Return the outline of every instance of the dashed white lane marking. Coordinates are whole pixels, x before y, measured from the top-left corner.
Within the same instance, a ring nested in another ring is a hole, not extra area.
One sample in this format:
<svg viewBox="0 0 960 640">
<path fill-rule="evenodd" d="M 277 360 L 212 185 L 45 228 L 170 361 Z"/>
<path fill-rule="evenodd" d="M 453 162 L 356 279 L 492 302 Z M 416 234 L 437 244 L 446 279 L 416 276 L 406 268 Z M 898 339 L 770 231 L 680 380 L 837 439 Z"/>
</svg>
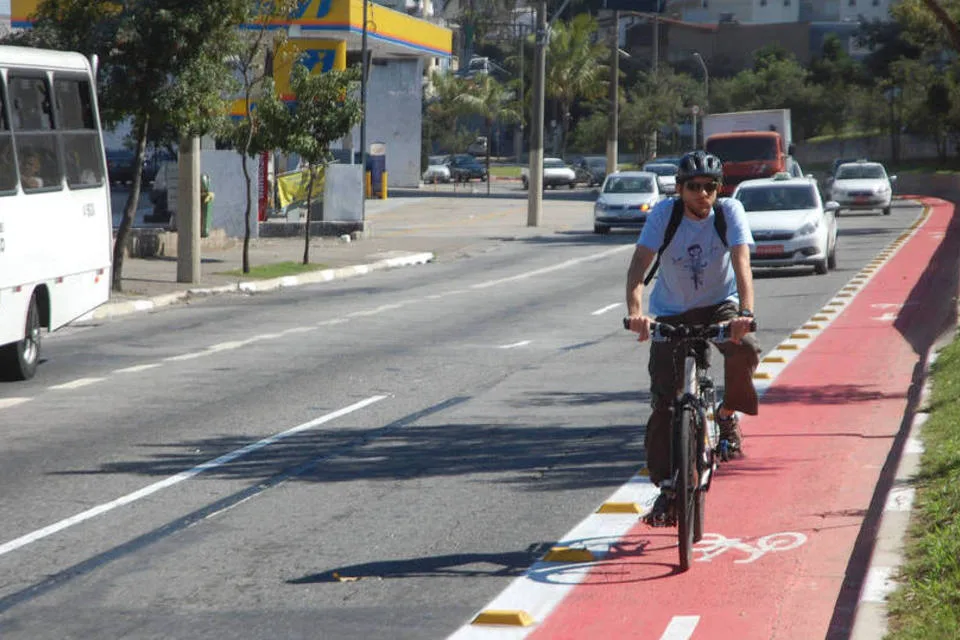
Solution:
<svg viewBox="0 0 960 640">
<path fill-rule="evenodd" d="M 268 446 L 295 434 L 305 431 L 366 407 L 386 398 L 386 395 L 376 395 L 322 416 L 218 457 L 109 502 L 104 503 L 0 545 L 0 556 L 4 555 L 61 531 L 158 492 L 192 478 L 202 473 L 229 463 L 248 454 Z"/>
<path fill-rule="evenodd" d="M 498 346 L 499 349 L 511 349 L 520 347 L 525 346 L 531 344 L 532 341 L 528 340 L 524 340 L 526 341 L 522 341 L 510 344 L 502 345 Z"/>
<path fill-rule="evenodd" d="M 150 363 L 148 364 L 136 365 L 115 370 L 111 373 L 117 374 L 118 373 L 135 373 L 148 370 L 162 366 L 160 363 Z"/>
<path fill-rule="evenodd" d="M 622 306 L 622 303 L 614 303 L 616 304 L 611 304 L 592 312 L 591 315 L 601 315 L 619 307 Z"/>
<path fill-rule="evenodd" d="M 49 386 L 48 389 L 53 390 L 59 390 L 76 389 L 98 383 L 103 381 L 107 378 L 97 377 L 91 378 L 82 378 L 69 382 L 57 385 Z"/>
<path fill-rule="evenodd" d="M 691 638 L 700 618 L 699 616 L 674 616 L 662 636 L 660 640 L 687 640 Z"/>
<path fill-rule="evenodd" d="M 0 398 L 0 409 L 5 408 L 16 406 L 30 401 L 32 400 L 32 398 L 22 397 L 12 397 L 10 398 Z"/>
<path fill-rule="evenodd" d="M 586 262 L 603 259 L 612 255 L 629 250 L 634 250 L 634 245 L 625 245 L 591 255 L 569 260 L 547 267 L 499 279 L 478 283 L 470 286 L 473 289 L 482 289 L 537 276 L 568 268 Z"/>
<path fill-rule="evenodd" d="M 897 583 L 893 578 L 894 570 L 890 567 L 871 567 L 868 571 L 863 590 L 861 595 L 860 602 L 883 603 L 886 599 L 897 587 Z"/>
</svg>

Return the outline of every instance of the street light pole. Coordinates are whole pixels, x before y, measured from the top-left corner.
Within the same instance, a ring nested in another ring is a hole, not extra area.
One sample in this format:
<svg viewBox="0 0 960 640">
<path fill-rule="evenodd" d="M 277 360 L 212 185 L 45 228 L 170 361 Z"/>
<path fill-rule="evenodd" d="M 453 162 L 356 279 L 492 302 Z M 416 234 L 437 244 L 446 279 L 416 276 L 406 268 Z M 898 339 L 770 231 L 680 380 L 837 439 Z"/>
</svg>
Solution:
<svg viewBox="0 0 960 640">
<path fill-rule="evenodd" d="M 611 75 L 609 81 L 609 97 L 610 101 L 606 151 L 607 174 L 617 172 L 618 154 L 619 102 L 619 58 L 620 54 L 619 43 L 619 25 L 620 11 L 613 11 L 614 21 L 612 51 L 610 65 Z"/>
<path fill-rule="evenodd" d="M 704 113 L 709 113 L 709 72 L 704 60 L 699 52 L 694 51 L 693 55 L 699 62 L 702 68 L 704 75 L 705 96 L 704 97 Z M 703 145 L 705 146 L 705 135 L 704 133 Z"/>
</svg>

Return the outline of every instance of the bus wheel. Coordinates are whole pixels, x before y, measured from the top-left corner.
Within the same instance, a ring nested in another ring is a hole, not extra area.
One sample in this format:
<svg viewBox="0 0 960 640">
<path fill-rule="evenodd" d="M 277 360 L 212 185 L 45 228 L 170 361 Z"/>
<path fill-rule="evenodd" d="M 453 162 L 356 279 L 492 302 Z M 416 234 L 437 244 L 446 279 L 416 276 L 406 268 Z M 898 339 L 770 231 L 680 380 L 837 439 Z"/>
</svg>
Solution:
<svg viewBox="0 0 960 640">
<path fill-rule="evenodd" d="M 34 376 L 40 358 L 41 338 L 41 326 L 39 308 L 36 294 L 34 294 L 29 305 L 26 319 L 24 337 L 19 341 L 0 348 L 0 369 L 7 373 L 9 377 L 15 380 L 29 380 Z"/>
</svg>

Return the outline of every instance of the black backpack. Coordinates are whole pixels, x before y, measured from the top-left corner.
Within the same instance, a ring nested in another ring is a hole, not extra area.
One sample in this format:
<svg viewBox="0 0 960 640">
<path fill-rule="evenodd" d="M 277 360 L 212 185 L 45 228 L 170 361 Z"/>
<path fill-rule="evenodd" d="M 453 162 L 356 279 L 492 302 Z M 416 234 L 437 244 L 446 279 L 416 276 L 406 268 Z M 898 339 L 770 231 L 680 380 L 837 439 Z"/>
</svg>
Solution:
<svg viewBox="0 0 960 640">
<path fill-rule="evenodd" d="M 684 212 L 684 206 L 682 198 L 676 198 L 673 207 L 670 219 L 666 228 L 663 242 L 658 251 L 653 265 L 644 280 L 644 286 L 648 285 L 656 273 L 659 267 L 662 255 L 672 240 L 682 220 Z M 713 207 L 714 215 L 714 226 L 725 248 L 729 246 L 726 237 L 727 226 L 723 210 L 719 202 L 715 202 Z"/>
</svg>

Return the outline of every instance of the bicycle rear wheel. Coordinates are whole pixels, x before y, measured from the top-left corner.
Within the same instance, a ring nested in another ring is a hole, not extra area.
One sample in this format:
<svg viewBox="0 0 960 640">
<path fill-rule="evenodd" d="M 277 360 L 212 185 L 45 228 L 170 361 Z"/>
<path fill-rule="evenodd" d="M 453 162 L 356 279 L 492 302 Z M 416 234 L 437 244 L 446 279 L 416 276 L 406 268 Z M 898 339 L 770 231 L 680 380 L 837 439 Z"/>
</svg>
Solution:
<svg viewBox="0 0 960 640">
<path fill-rule="evenodd" d="M 693 407 L 685 406 L 681 409 L 680 427 L 675 433 L 675 467 L 677 471 L 676 506 L 678 525 L 678 542 L 680 571 L 684 572 L 689 569 L 692 561 L 692 547 L 694 543 L 696 522 L 697 507 L 697 483 L 692 481 L 691 475 L 696 467 L 696 447 L 694 435 L 696 419 Z"/>
</svg>

